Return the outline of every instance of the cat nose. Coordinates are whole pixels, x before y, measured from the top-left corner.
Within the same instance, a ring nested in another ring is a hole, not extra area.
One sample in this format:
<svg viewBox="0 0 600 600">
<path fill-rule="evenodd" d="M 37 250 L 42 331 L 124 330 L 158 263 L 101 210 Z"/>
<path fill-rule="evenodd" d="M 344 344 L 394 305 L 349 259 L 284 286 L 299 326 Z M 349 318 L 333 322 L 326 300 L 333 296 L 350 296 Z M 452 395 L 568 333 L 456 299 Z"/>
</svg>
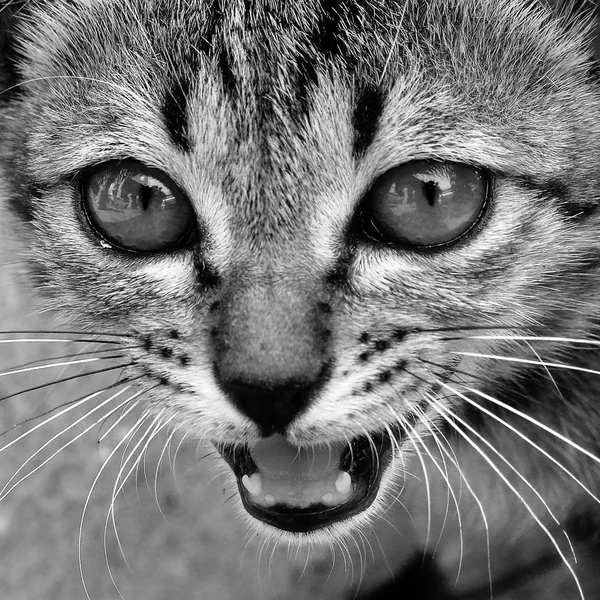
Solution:
<svg viewBox="0 0 600 600">
<path fill-rule="evenodd" d="M 243 413 L 258 425 L 264 438 L 276 433 L 284 434 L 287 427 L 308 405 L 310 401 L 310 394 L 313 386 L 297 384 L 280 385 L 272 388 L 255 385 L 240 381 L 233 381 L 223 385 L 225 391 L 234 405 Z"/>
</svg>

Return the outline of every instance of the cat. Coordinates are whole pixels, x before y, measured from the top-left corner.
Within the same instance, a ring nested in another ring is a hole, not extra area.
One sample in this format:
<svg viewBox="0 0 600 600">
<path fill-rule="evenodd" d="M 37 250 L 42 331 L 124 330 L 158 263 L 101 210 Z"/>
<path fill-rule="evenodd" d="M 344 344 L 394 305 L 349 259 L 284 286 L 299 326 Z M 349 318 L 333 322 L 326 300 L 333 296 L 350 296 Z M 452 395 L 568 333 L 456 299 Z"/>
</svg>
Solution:
<svg viewBox="0 0 600 600">
<path fill-rule="evenodd" d="M 146 439 L 169 427 L 213 444 L 234 485 L 239 511 L 260 535 L 290 545 L 345 547 L 376 530 L 399 530 L 405 541 L 383 545 L 397 579 L 367 597 L 594 599 L 600 597 L 600 404 L 597 397 L 600 300 L 599 224 L 600 84 L 591 45 L 594 13 L 587 3 L 508 0 L 301 0 L 292 4 L 255 0 L 38 0 L 0 3 L 0 158 L 3 205 L 17 218 L 32 278 L 49 305 L 70 323 L 75 336 L 114 350 L 123 377 L 92 400 L 109 416 L 142 405 Z"/>
</svg>

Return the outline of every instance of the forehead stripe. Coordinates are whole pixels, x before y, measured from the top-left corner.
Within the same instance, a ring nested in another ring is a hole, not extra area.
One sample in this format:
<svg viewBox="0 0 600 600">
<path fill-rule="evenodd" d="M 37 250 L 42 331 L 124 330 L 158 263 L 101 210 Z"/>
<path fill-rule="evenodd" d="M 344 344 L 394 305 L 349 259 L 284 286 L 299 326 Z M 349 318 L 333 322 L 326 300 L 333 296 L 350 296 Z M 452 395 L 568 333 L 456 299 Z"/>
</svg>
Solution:
<svg viewBox="0 0 600 600">
<path fill-rule="evenodd" d="M 383 91 L 374 87 L 370 86 L 364 88 L 359 92 L 357 101 L 354 109 L 352 121 L 354 132 L 354 146 L 353 150 L 355 157 L 359 157 L 364 154 L 374 139 L 383 108 L 385 98 Z"/>
<path fill-rule="evenodd" d="M 161 109 L 165 126 L 174 145 L 185 153 L 190 152 L 191 148 L 191 143 L 189 137 L 189 126 L 187 114 L 188 100 L 190 86 L 186 78 L 181 78 L 166 92 Z"/>
</svg>

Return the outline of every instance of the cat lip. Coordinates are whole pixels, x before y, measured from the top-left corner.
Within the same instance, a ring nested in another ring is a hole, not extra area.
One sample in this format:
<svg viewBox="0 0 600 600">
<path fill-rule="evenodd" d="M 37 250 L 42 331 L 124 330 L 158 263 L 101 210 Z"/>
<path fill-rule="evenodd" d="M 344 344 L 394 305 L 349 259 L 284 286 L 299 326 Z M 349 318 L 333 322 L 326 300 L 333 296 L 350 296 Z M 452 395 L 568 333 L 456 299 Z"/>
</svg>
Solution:
<svg viewBox="0 0 600 600">
<path fill-rule="evenodd" d="M 383 474 L 391 460 L 393 445 L 401 441 L 402 431 L 392 431 L 394 442 L 387 432 L 354 438 L 350 443 L 331 445 L 318 449 L 302 449 L 292 445 L 283 438 L 263 441 L 252 446 L 228 444 L 216 444 L 217 449 L 229 465 L 236 477 L 240 495 L 244 508 L 251 516 L 276 528 L 297 534 L 313 532 L 361 513 L 371 505 L 377 495 Z M 288 470 L 284 469 L 285 459 L 280 457 L 287 452 L 292 461 Z M 274 455 L 270 458 L 264 455 L 268 452 Z"/>
</svg>

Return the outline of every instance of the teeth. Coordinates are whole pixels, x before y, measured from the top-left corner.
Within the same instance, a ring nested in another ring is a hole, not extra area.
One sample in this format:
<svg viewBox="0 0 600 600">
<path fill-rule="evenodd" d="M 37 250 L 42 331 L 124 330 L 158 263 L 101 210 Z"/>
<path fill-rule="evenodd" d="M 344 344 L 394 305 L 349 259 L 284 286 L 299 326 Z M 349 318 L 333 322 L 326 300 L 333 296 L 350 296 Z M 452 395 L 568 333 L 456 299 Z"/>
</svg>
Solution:
<svg viewBox="0 0 600 600">
<path fill-rule="evenodd" d="M 336 480 L 335 485 L 336 490 L 341 494 L 345 496 L 349 494 L 351 490 L 351 478 L 349 473 L 343 471 L 339 473 L 339 474 Z"/>
<path fill-rule="evenodd" d="M 304 508 L 319 502 L 327 506 L 335 506 L 348 501 L 352 488 L 352 481 L 349 472 L 339 471 L 332 490 L 332 481 L 326 482 L 283 482 L 276 483 L 267 477 L 266 483 L 259 472 L 249 475 L 242 475 L 241 483 L 255 501 L 264 506 L 270 507 L 279 502 L 300 508 Z M 328 486 L 331 491 L 326 492 Z M 275 489 L 274 493 L 268 493 Z"/>
<path fill-rule="evenodd" d="M 327 492 L 322 496 L 321 500 L 323 504 L 331 506 L 332 506 L 338 503 L 334 500 L 334 496 L 332 492 Z"/>
<path fill-rule="evenodd" d="M 251 476 L 245 475 L 242 478 L 242 483 L 247 490 L 251 495 L 256 496 L 260 494 L 262 490 L 262 479 L 260 473 L 256 473 Z"/>
</svg>

